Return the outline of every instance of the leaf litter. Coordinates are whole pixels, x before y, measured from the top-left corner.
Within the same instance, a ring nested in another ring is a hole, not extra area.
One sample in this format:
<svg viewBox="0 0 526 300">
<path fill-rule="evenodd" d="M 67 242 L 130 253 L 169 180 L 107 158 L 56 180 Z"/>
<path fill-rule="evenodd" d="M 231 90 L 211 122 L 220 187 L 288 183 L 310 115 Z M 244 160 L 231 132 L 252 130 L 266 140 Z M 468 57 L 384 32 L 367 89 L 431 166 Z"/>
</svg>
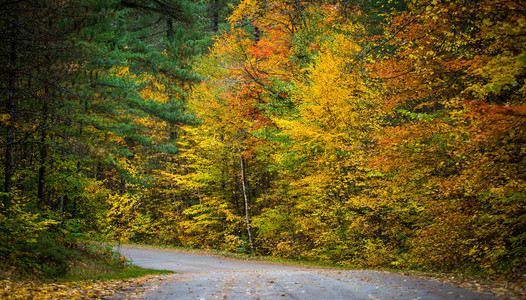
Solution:
<svg viewBox="0 0 526 300">
<path fill-rule="evenodd" d="M 21 299 L 43 300 L 48 299 L 137 299 L 141 293 L 148 289 L 156 283 L 165 279 L 168 275 L 149 275 L 138 278 L 120 280 L 94 281 L 62 282 L 58 283 L 45 283 L 34 281 L 28 281 L 0 280 L 0 298 L 8 300 Z"/>
</svg>

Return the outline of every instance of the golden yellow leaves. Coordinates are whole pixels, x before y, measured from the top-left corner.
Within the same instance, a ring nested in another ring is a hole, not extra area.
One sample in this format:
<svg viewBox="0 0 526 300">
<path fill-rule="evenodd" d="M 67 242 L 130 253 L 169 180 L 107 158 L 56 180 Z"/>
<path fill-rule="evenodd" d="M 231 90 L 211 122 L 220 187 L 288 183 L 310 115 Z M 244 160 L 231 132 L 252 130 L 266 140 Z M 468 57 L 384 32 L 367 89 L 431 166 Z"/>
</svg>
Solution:
<svg viewBox="0 0 526 300">
<path fill-rule="evenodd" d="M 109 73 L 122 78 L 130 76 L 132 76 L 132 74 L 130 72 L 129 67 L 117 66 L 113 66 L 109 71 Z"/>
<path fill-rule="evenodd" d="M 504 53 L 492 58 L 482 67 L 474 70 L 474 74 L 478 75 L 485 79 L 484 81 L 473 85 L 466 90 L 468 92 L 472 92 L 480 99 L 484 99 L 491 94 L 498 94 L 502 91 L 511 89 L 517 87 L 522 84 L 519 91 L 522 96 L 526 95 L 526 84 L 519 79 L 523 75 L 526 70 L 526 51 L 518 55 L 514 55 L 510 53 Z"/>
<path fill-rule="evenodd" d="M 244 19 L 245 18 L 249 20 L 253 20 L 259 10 L 259 1 L 257 0 L 243 0 L 236 8 L 232 14 L 228 17 L 229 23 L 234 24 Z"/>
<path fill-rule="evenodd" d="M 138 85 L 144 85 L 141 90 L 138 90 L 138 94 L 143 98 L 148 100 L 152 100 L 156 102 L 162 103 L 166 103 L 170 100 L 166 92 L 166 85 L 162 82 L 166 80 L 165 75 L 159 74 L 154 75 L 146 73 L 142 73 L 140 77 L 135 74 L 131 73 L 129 67 L 125 66 L 113 66 L 108 72 L 110 76 L 113 76 L 128 79 Z"/>
<path fill-rule="evenodd" d="M 373 98 L 371 92 L 357 72 L 350 72 L 346 69 L 352 61 L 351 57 L 362 49 L 352 38 L 342 34 L 336 33 L 321 48 L 320 52 L 309 69 L 308 80 L 298 84 L 297 94 L 294 96 L 299 104 L 300 111 L 303 119 L 307 121 L 311 128 L 303 133 L 310 132 L 311 137 L 318 132 L 318 137 L 323 139 L 327 147 L 336 146 L 336 149 L 344 149 L 348 141 L 344 142 L 345 136 L 349 137 L 349 132 L 354 130 L 354 134 L 360 134 L 361 130 L 355 130 L 357 125 L 368 126 L 375 121 L 369 109 L 372 104 Z"/>
<path fill-rule="evenodd" d="M 165 87 L 157 81 L 151 81 L 151 84 L 144 87 L 139 93 L 140 96 L 145 99 L 152 100 L 156 102 L 162 103 L 166 103 L 170 100 L 168 96 L 165 92 Z"/>
</svg>

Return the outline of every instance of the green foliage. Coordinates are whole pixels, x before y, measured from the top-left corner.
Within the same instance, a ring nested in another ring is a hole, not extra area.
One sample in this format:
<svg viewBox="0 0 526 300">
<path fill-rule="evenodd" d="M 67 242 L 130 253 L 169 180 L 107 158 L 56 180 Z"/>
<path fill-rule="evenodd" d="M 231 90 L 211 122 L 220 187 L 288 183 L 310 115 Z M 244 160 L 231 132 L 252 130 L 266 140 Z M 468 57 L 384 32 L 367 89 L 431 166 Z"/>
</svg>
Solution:
<svg viewBox="0 0 526 300">
<path fill-rule="evenodd" d="M 34 245 L 36 244 L 40 235 L 44 232 L 52 225 L 56 225 L 58 222 L 54 220 L 42 218 L 39 214 L 27 209 L 28 204 L 26 200 L 13 201 L 15 202 L 7 209 L 3 209 L 0 215 L 1 238 L 3 242 L 1 246 L 2 256 L 7 257 L 18 250 L 16 249 L 29 244 Z"/>
<path fill-rule="evenodd" d="M 10 259 L 14 260 L 14 266 L 19 267 L 27 272 L 32 272 L 37 276 L 46 278 L 46 276 L 50 278 L 64 276 L 68 271 L 70 266 L 70 262 L 74 256 L 74 252 L 68 249 L 57 241 L 55 237 L 40 236 L 35 243 L 23 243 L 16 251 L 17 255 Z"/>
<path fill-rule="evenodd" d="M 80 255 L 113 264 L 122 264 L 117 255 L 109 248 L 90 242 L 80 242 L 87 237 L 82 233 L 86 231 L 81 224 L 72 220 L 62 223 L 54 218 L 45 218 L 40 214 L 31 211 L 27 201 L 18 200 L 4 213 L 0 213 L 0 236 L 2 243 L 0 250 L 0 256 L 2 260 L 2 266 L 7 269 L 2 271 L 1 276 L 37 278 L 41 279 L 62 277 L 67 276 L 71 266 L 77 258 Z"/>
<path fill-rule="evenodd" d="M 193 117 L 186 113 L 185 102 L 190 86 L 198 80 L 190 69 L 191 59 L 205 49 L 210 37 L 196 29 L 203 25 L 192 21 L 196 13 L 202 10 L 202 4 L 186 1 L 172 1 L 169 9 L 155 7 L 158 3 L 138 1 L 146 7 L 125 7 L 122 1 L 20 1 L 2 4 L 5 12 L 0 18 L 1 38 L 8 46 L 2 48 L 1 72 L 9 75 L 0 81 L 2 103 L 0 107 L 2 135 L 0 139 L 4 156 L 1 162 L 5 191 L 2 195 L 0 251 L 8 266 L 19 266 L 23 272 L 37 271 L 39 276 L 56 277 L 67 270 L 78 240 L 87 236 L 100 237 L 108 223 L 115 232 L 135 241 L 148 241 L 156 237 L 161 214 L 154 212 L 147 202 L 166 190 L 166 186 L 154 185 L 155 176 L 167 168 L 161 162 L 173 160 L 179 149 L 177 144 L 178 126 L 194 122 Z M 141 199 L 130 207 L 124 206 L 114 213 L 113 205 L 126 203 L 117 199 Z M 172 22 L 171 27 L 166 23 L 158 24 L 159 19 Z M 131 220 L 121 220 L 123 214 Z M 166 240 L 174 240 L 173 236 L 166 236 Z M 165 33 L 158 36 L 159 29 Z"/>
</svg>

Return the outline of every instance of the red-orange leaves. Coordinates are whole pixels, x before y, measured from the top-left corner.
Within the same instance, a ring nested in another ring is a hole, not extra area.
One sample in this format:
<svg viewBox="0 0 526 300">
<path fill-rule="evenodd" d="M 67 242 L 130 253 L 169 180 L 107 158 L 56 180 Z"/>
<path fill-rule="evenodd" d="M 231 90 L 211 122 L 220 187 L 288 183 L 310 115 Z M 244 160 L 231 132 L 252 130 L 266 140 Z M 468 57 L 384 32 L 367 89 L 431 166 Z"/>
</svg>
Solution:
<svg viewBox="0 0 526 300">
<path fill-rule="evenodd" d="M 255 41 L 251 47 L 249 48 L 248 53 L 254 57 L 259 60 L 270 60 L 278 58 L 277 56 L 281 57 L 281 59 L 286 58 L 290 49 L 290 43 L 288 38 L 285 32 L 279 28 L 273 27 L 257 27 L 260 28 L 261 36 L 259 41 Z M 255 25 L 257 26 L 257 22 Z"/>
</svg>

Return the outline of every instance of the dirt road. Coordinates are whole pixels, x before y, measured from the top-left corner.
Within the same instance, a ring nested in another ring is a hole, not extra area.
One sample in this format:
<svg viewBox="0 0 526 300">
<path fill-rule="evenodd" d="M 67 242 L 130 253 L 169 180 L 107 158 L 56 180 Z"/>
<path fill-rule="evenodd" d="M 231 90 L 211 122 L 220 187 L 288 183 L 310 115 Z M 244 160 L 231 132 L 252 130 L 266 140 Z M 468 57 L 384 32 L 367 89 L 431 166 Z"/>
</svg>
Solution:
<svg viewBox="0 0 526 300">
<path fill-rule="evenodd" d="M 327 299 L 334 300 L 349 299 L 490 299 L 494 298 L 439 283 L 388 272 L 357 270 L 336 270 L 308 268 L 242 261 L 213 256 L 200 255 L 179 252 L 127 247 L 122 247 L 119 251 L 138 266 L 156 269 L 165 269 L 177 272 L 158 285 L 149 287 L 139 296 L 143 299 L 312 299 L 318 300 Z"/>
</svg>

